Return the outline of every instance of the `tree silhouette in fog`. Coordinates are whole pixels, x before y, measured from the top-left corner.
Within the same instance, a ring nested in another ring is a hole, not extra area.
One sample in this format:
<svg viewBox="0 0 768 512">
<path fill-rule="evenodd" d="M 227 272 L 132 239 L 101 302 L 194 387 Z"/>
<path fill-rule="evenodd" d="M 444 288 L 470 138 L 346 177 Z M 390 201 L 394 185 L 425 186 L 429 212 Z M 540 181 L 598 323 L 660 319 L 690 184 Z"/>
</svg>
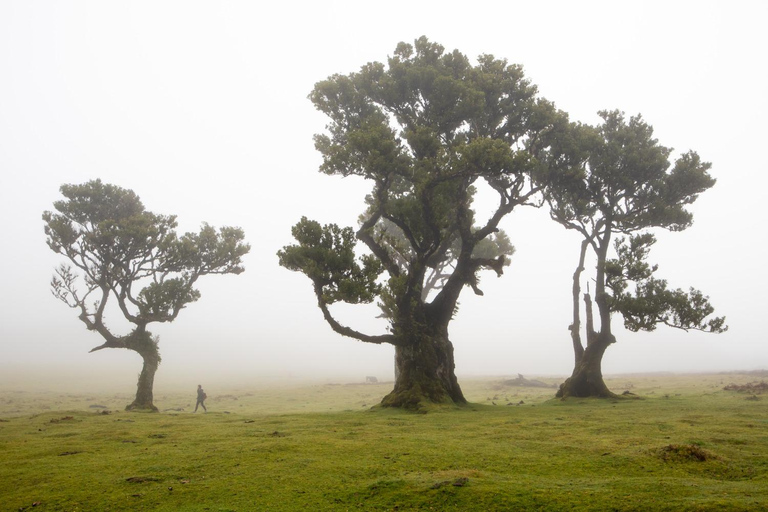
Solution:
<svg viewBox="0 0 768 512">
<path fill-rule="evenodd" d="M 157 410 L 153 403 L 153 382 L 160 360 L 157 338 L 146 329 L 149 323 L 173 322 L 183 308 L 199 299 L 200 293 L 194 286 L 201 276 L 212 274 L 240 274 L 244 269 L 240 260 L 250 249 L 240 228 L 224 227 L 218 230 L 204 223 L 198 233 L 176 234 L 176 216 L 160 215 L 147 211 L 137 195 L 131 190 L 93 180 L 81 185 L 64 184 L 60 189 L 65 199 L 54 203 L 55 212 L 47 211 L 43 214 L 48 245 L 53 251 L 66 257 L 70 261 L 58 268 L 50 284 L 55 297 L 79 312 L 79 318 L 88 330 L 97 332 L 105 341 L 90 352 L 111 348 L 121 348 L 136 351 L 143 358 L 143 367 L 139 376 L 136 397 L 126 410 Z M 118 335 L 105 323 L 105 313 L 109 303 L 114 303 L 122 314 L 134 327 L 127 335 Z"/>
</svg>

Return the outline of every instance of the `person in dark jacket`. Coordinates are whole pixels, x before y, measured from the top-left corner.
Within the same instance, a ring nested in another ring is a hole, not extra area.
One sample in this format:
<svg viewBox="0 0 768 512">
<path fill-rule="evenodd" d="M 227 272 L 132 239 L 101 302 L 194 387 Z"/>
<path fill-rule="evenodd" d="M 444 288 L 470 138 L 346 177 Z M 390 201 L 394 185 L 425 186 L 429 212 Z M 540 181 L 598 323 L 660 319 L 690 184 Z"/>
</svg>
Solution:
<svg viewBox="0 0 768 512">
<path fill-rule="evenodd" d="M 202 406 L 202 407 L 206 413 L 207 409 L 204 403 L 204 402 L 207 397 L 207 396 L 203 389 L 201 385 L 198 385 L 197 392 L 197 399 L 195 409 L 193 412 L 197 412 L 198 406 Z"/>
</svg>

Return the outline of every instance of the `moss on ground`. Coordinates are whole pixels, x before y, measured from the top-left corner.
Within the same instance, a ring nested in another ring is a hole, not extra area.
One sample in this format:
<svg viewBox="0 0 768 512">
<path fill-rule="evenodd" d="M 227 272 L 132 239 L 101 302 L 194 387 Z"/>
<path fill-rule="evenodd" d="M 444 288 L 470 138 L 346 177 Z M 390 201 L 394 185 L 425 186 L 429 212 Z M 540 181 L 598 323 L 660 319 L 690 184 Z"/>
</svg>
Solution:
<svg viewBox="0 0 768 512">
<path fill-rule="evenodd" d="M 169 411 L 159 414 L 135 414 L 111 408 L 111 397 L 88 395 L 89 400 L 65 399 L 79 407 L 63 408 L 32 394 L 0 406 L 0 483 L 4 510 L 26 510 L 432 510 L 756 510 L 768 508 L 768 411 L 761 402 L 749 401 L 738 393 L 723 391 L 718 376 L 692 377 L 634 377 L 631 388 L 643 400 L 554 400 L 552 390 L 504 387 L 501 379 L 462 382 L 471 405 L 458 408 L 436 408 L 423 415 L 383 408 L 369 409 L 388 391 L 387 386 L 325 386 L 282 390 L 282 409 L 264 408 L 262 393 L 236 392 L 212 400 L 209 414 Z M 298 412 L 308 407 L 307 396 L 324 412 Z M 624 377 L 608 385 L 619 391 L 630 383 Z M 178 405 L 175 397 L 164 397 L 157 404 Z M 8 414 L 6 406 L 23 409 L 24 414 Z M 24 400 L 37 405 L 34 413 Z M 90 408 L 92 401 L 107 408 Z"/>
</svg>

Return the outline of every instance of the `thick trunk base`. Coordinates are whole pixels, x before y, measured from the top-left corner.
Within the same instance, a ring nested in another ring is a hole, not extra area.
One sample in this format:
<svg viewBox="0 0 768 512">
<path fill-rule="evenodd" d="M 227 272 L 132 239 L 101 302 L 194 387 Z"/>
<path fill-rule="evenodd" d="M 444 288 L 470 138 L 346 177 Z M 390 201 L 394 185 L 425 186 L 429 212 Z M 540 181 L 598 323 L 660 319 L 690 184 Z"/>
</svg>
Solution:
<svg viewBox="0 0 768 512">
<path fill-rule="evenodd" d="M 147 404 L 145 403 L 141 404 L 134 402 L 126 406 L 125 410 L 129 412 L 159 412 L 158 408 L 152 404 Z"/>
<path fill-rule="evenodd" d="M 572 375 L 560 387 L 556 395 L 558 398 L 579 397 L 614 398 L 618 396 L 609 390 L 603 379 L 601 367 L 602 358 L 607 347 L 612 342 L 613 336 L 602 338 L 598 335 L 598 339 L 592 344 L 587 347 L 575 365 Z"/>
<path fill-rule="evenodd" d="M 419 338 L 418 342 L 404 346 L 396 346 L 396 380 L 394 390 L 382 399 L 381 406 L 402 408 L 410 410 L 421 410 L 432 405 L 467 404 L 455 375 L 454 368 L 453 346 L 445 334 L 436 336 Z"/>
<path fill-rule="evenodd" d="M 160 362 L 160 357 L 156 342 L 150 338 L 149 333 L 145 333 L 145 336 L 141 337 L 135 347 L 130 346 L 128 347 L 139 352 L 143 359 L 143 367 L 138 379 L 136 396 L 134 401 L 126 407 L 126 411 L 135 411 L 158 412 L 158 408 L 153 403 L 153 393 L 154 377 Z"/>
<path fill-rule="evenodd" d="M 583 372 L 575 373 L 561 385 L 556 395 L 557 398 L 580 397 L 611 398 L 616 398 L 617 396 L 609 390 L 605 384 L 601 375 L 590 374 Z"/>
</svg>

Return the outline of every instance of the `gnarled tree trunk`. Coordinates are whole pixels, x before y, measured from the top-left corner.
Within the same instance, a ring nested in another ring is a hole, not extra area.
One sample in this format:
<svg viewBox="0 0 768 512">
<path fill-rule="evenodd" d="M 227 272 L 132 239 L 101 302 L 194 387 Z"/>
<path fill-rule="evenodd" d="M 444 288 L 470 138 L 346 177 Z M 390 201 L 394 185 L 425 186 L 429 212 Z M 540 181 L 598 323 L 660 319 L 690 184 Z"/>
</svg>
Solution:
<svg viewBox="0 0 768 512">
<path fill-rule="evenodd" d="M 589 240 L 584 240 L 581 245 L 579 263 L 573 275 L 572 295 L 573 307 L 573 320 L 569 328 L 571 335 L 575 359 L 575 365 L 577 365 L 584 353 L 584 349 L 582 343 L 580 333 L 581 324 L 580 317 L 579 298 L 581 290 L 580 285 L 580 277 L 584 269 L 586 253 L 589 245 Z M 592 307 L 588 301 L 588 293 L 584 300 L 587 301 L 587 308 Z M 588 334 L 592 328 L 588 325 Z M 591 312 L 588 321 L 591 322 Z"/>
<path fill-rule="evenodd" d="M 602 375 L 602 359 L 606 349 L 616 341 L 611 331 L 611 320 L 608 296 L 605 291 L 605 265 L 607 248 L 610 241 L 610 230 L 601 239 L 597 255 L 596 294 L 595 301 L 598 307 L 600 331 L 595 331 L 592 301 L 589 291 L 583 296 L 585 307 L 587 345 L 585 349 L 581 344 L 578 328 L 580 323 L 578 309 L 579 278 L 584 265 L 584 259 L 589 240 L 582 241 L 579 264 L 573 278 L 574 282 L 572 291 L 574 314 L 574 321 L 570 327 L 575 354 L 575 365 L 571 376 L 560 387 L 556 395 L 560 398 L 575 397 L 596 397 L 603 398 L 616 396 L 607 388 Z"/>
<path fill-rule="evenodd" d="M 100 322 L 96 324 L 90 324 L 86 317 L 85 323 L 91 328 L 98 331 L 105 339 L 105 343 L 90 350 L 90 353 L 108 348 L 120 348 L 132 350 L 138 353 L 143 358 L 143 367 L 138 379 L 137 392 L 134 402 L 127 406 L 125 410 L 141 410 L 153 412 L 159 411 L 153 404 L 153 391 L 154 377 L 161 360 L 156 339 L 141 325 L 128 335 L 121 337 L 112 335 L 106 327 Z M 80 315 L 83 320 L 84 315 Z"/>
<path fill-rule="evenodd" d="M 607 387 L 603 379 L 601 364 L 604 353 L 608 346 L 614 342 L 615 338 L 611 334 L 605 335 L 598 333 L 593 342 L 587 346 L 582 355 L 576 363 L 572 375 L 560 387 L 556 396 L 561 398 L 572 397 L 616 397 Z"/>
<path fill-rule="evenodd" d="M 150 356 L 142 355 L 144 359 L 142 371 L 139 375 L 135 400 L 126 407 L 126 411 L 143 410 L 154 412 L 158 412 L 157 407 L 153 403 L 153 384 L 156 371 L 159 364 L 156 358 Z"/>
<path fill-rule="evenodd" d="M 441 327 L 430 332 L 414 333 L 406 338 L 405 344 L 395 346 L 396 379 L 393 391 L 383 398 L 381 405 L 385 407 L 398 407 L 416 410 L 422 408 L 425 403 L 465 404 L 466 402 L 455 375 L 454 357 L 452 344 L 448 338 L 447 327 Z"/>
<path fill-rule="evenodd" d="M 126 407 L 126 411 L 131 411 L 140 410 L 152 412 L 158 412 L 158 408 L 153 405 L 153 391 L 154 377 L 161 360 L 156 341 L 152 339 L 150 333 L 144 331 L 142 332 L 135 332 L 125 338 L 125 348 L 133 350 L 140 354 L 143 360 L 143 367 L 138 379 L 136 396 L 134 401 Z"/>
</svg>

